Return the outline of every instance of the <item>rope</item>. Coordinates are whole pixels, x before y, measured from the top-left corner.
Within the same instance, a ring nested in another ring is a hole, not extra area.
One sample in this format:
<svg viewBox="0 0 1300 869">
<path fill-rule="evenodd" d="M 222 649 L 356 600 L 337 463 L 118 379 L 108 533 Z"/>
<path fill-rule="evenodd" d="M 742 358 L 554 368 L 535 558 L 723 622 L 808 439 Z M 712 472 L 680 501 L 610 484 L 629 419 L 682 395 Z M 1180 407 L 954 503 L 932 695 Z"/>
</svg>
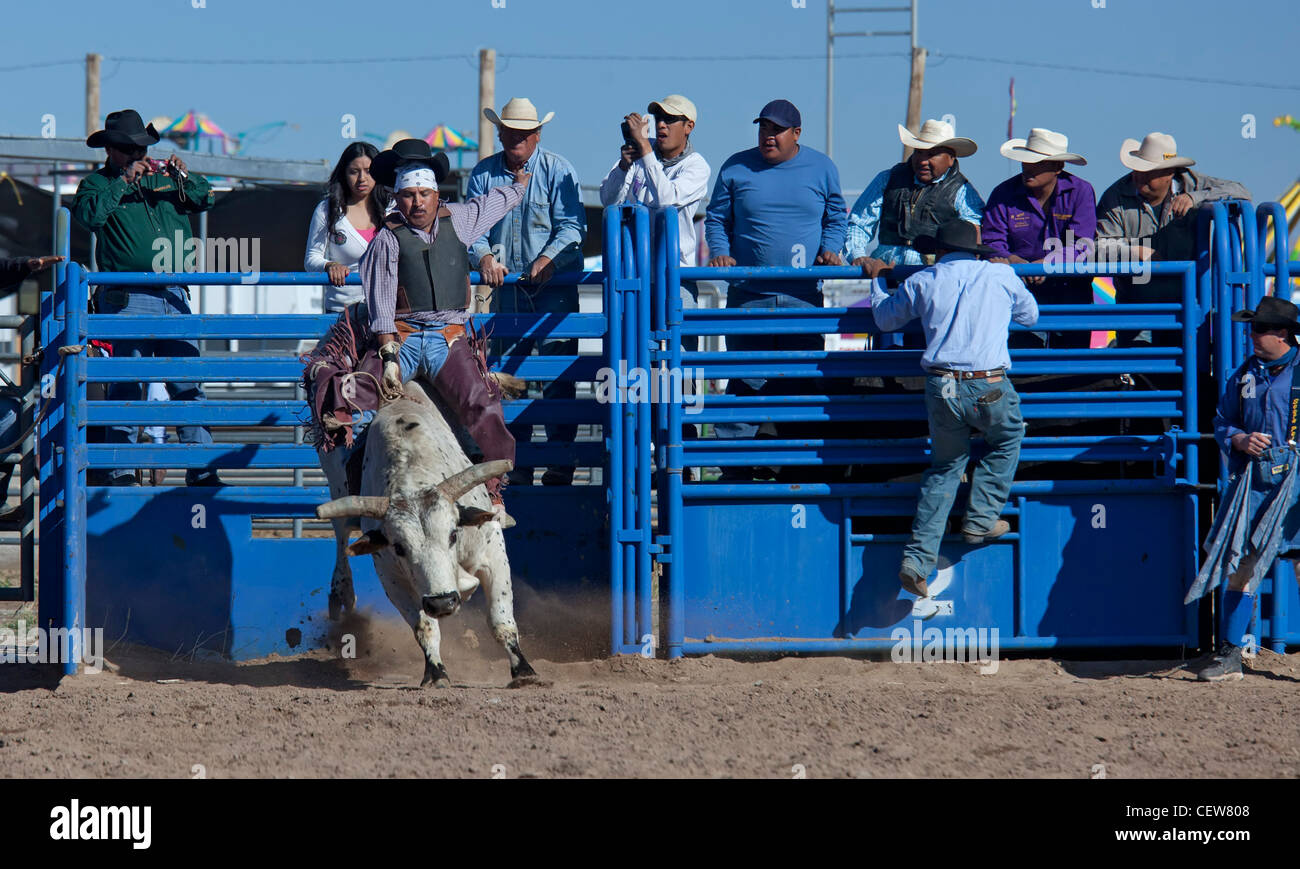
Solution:
<svg viewBox="0 0 1300 869">
<path fill-rule="evenodd" d="M 40 424 L 46 417 L 53 404 L 53 400 L 42 403 L 42 409 L 28 428 L 21 433 L 17 439 L 8 445 L 0 446 L 0 456 L 7 455 L 24 443 L 37 429 Z M 87 345 L 63 345 L 58 348 L 59 361 L 51 375 L 57 380 L 65 361 L 68 356 L 82 353 Z M 23 365 L 29 364 L 28 359 L 34 361 L 40 358 L 39 350 L 38 353 L 24 358 Z"/>
</svg>

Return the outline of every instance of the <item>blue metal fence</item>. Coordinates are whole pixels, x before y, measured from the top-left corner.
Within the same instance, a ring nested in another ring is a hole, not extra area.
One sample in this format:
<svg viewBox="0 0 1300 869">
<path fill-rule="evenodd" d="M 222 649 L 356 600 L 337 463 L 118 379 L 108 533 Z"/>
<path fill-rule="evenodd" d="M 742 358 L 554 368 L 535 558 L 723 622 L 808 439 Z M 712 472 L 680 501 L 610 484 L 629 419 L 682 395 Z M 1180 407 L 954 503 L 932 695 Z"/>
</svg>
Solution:
<svg viewBox="0 0 1300 869">
<path fill-rule="evenodd" d="M 556 277 L 558 283 L 603 283 L 603 314 L 477 317 L 497 337 L 538 336 L 599 339 L 599 356 L 511 358 L 500 365 L 526 380 L 604 381 L 609 407 L 585 400 L 507 402 L 508 423 L 600 423 L 602 444 L 519 444 L 520 464 L 604 466 L 604 486 L 557 491 L 511 487 L 511 512 L 522 519 L 510 546 L 516 570 L 599 573 L 609 583 L 611 651 L 644 654 L 662 632 L 669 654 L 890 649 L 897 628 L 998 628 L 1002 649 L 1197 645 L 1197 610 L 1180 603 L 1195 568 L 1207 506 L 1200 453 L 1219 386 L 1249 351 L 1248 335 L 1228 318 L 1232 310 L 1257 303 L 1269 278 L 1288 288 L 1300 262 L 1289 263 L 1285 214 L 1276 206 L 1229 201 L 1201 209 L 1195 261 L 1151 264 L 1151 275 L 1181 282 L 1180 303 L 1044 306 L 1036 331 L 1149 330 L 1174 337 L 1167 347 L 1013 350 L 1014 376 L 1151 376 L 1155 388 L 1118 390 L 1092 385 L 1020 391 L 1029 431 L 1021 462 L 1048 469 L 1044 479 L 1017 479 L 1005 512 L 1018 526 L 998 542 L 975 549 L 946 536 L 933 601 L 913 602 L 899 594 L 895 572 L 919 486 L 898 471 L 928 464 L 928 440 L 915 431 L 926 415 L 919 394 L 821 389 L 813 394 L 705 395 L 689 419 L 679 391 L 650 398 L 636 372 L 700 370 L 704 380 L 752 377 L 826 384 L 841 378 L 920 378 L 919 350 L 704 352 L 683 349 L 683 339 L 701 335 L 875 333 L 870 310 L 837 308 L 766 310 L 683 309 L 679 289 L 683 280 L 858 278 L 858 268 L 682 269 L 677 262 L 677 221 L 632 205 L 605 210 L 603 271 Z M 144 642 L 165 646 L 184 636 L 236 658 L 295 648 L 292 633 L 324 612 L 311 597 L 327 585 L 333 541 L 251 539 L 254 516 L 307 517 L 329 495 L 323 487 L 233 486 L 218 490 L 87 487 L 86 469 L 129 467 L 311 468 L 318 464 L 313 448 L 286 444 L 120 445 L 86 443 L 88 425 L 295 426 L 306 418 L 302 401 L 88 402 L 86 384 L 111 381 L 294 382 L 302 371 L 294 358 L 100 359 L 79 352 L 90 338 L 315 339 L 335 318 L 315 315 L 150 317 L 86 315 L 89 286 L 246 283 L 247 275 L 92 275 L 73 262 L 60 268 L 57 291 L 42 296 L 44 418 L 40 430 L 42 625 L 84 628 L 92 618 Z M 875 467 L 870 482 L 726 483 L 684 479 L 687 469 L 757 465 L 810 469 Z M 855 424 L 851 437 L 781 437 L 763 440 L 685 439 L 687 423 Z M 1259 636 L 1276 649 L 1300 642 L 1295 584 L 1281 567 L 1264 587 Z M 1035 424 L 1065 419 L 1140 430 L 1038 436 Z M 320 283 L 320 275 L 262 274 L 259 285 Z M 1083 462 L 1107 473 L 1092 479 L 1051 472 Z M 598 542 L 597 570 L 572 542 L 576 534 Z M 1269 223 L 1281 262 L 1262 262 Z M 360 594 L 369 565 L 355 559 Z M 1021 265 L 1019 275 L 1046 274 L 1043 266 Z M 197 505 L 212 533 L 194 525 Z M 660 575 L 668 593 L 655 597 Z"/>
<path fill-rule="evenodd" d="M 1197 374 L 1209 368 L 1207 322 L 1216 302 L 1220 328 L 1231 308 L 1226 293 L 1253 285 L 1245 263 L 1256 263 L 1253 230 L 1244 241 L 1241 203 L 1219 204 L 1201 220 L 1202 255 L 1195 262 L 1151 263 L 1151 275 L 1182 280 L 1182 299 L 1178 304 L 1044 305 L 1037 330 L 1149 329 L 1176 333 L 1175 345 L 1138 348 L 1012 350 L 1015 375 L 1152 375 L 1161 386 L 1153 391 L 1021 391 L 1023 412 L 1031 427 L 1022 447 L 1021 463 L 1136 462 L 1148 470 L 1138 478 L 1020 480 L 1014 485 L 1005 515 L 1018 517 L 1018 530 L 984 548 L 970 549 L 955 534 L 944 539 L 942 569 L 930 587 L 946 587 L 950 600 L 911 602 L 898 592 L 897 567 L 904 533 L 875 533 L 871 527 L 879 517 L 909 517 L 919 488 L 910 481 L 863 483 L 684 483 L 684 468 L 715 466 L 923 465 L 928 459 L 925 437 L 888 438 L 889 428 L 926 418 L 920 395 L 811 395 L 711 396 L 693 422 L 860 422 L 871 427 L 854 439 L 684 440 L 682 403 L 669 403 L 658 428 L 661 531 L 657 556 L 668 574 L 667 654 L 751 651 L 833 651 L 892 648 L 894 630 L 923 619 L 927 626 L 999 628 L 1002 648 L 1196 645 L 1196 609 L 1180 603 L 1198 559 L 1198 444 L 1204 440 Z M 646 338 L 659 346 L 652 360 L 673 369 L 702 368 L 705 378 L 759 377 L 812 379 L 920 376 L 919 351 L 683 353 L 681 336 L 875 331 L 868 311 L 857 309 L 683 311 L 678 290 L 680 280 L 860 277 L 858 268 L 682 269 L 676 264 L 676 220 L 660 215 L 655 227 L 660 267 L 655 303 L 664 316 Z M 1103 420 L 1171 419 L 1168 428 L 1155 434 L 1033 437 L 1033 421 L 1048 418 Z M 1022 265 L 1019 275 L 1046 275 L 1044 266 Z M 1099 274 L 1128 274 L 1129 268 L 1112 268 Z"/>
</svg>

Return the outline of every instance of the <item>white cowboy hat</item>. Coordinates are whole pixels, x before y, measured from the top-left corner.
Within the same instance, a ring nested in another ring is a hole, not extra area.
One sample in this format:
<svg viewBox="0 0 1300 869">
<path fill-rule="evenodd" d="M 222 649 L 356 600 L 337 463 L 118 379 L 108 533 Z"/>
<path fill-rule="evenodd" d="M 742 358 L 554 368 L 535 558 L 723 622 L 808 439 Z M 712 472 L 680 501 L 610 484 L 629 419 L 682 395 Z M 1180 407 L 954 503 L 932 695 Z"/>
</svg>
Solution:
<svg viewBox="0 0 1300 869">
<path fill-rule="evenodd" d="M 548 112 L 545 117 L 539 120 L 537 110 L 531 101 L 526 98 L 513 98 L 506 103 L 499 117 L 490 107 L 483 108 L 483 114 L 485 118 L 498 127 L 506 127 L 519 130 L 533 130 L 549 122 L 554 116 L 554 112 Z"/>
<path fill-rule="evenodd" d="M 1019 138 L 1010 139 L 1001 146 L 1000 153 L 1007 158 L 1024 163 L 1035 163 L 1047 161 L 1060 161 L 1080 165 L 1086 165 L 1087 160 L 1080 155 L 1068 151 L 1068 139 L 1065 135 L 1043 128 L 1032 128 L 1027 139 Z"/>
<path fill-rule="evenodd" d="M 1153 132 L 1144 137 L 1140 145 L 1136 139 L 1126 139 L 1121 147 L 1120 160 L 1125 167 L 1138 171 L 1152 171 L 1168 168 L 1186 167 L 1196 164 L 1194 159 L 1178 156 L 1175 139 L 1171 136 L 1163 133 Z"/>
<path fill-rule="evenodd" d="M 976 152 L 978 146 L 970 138 L 955 137 L 952 125 L 939 120 L 930 119 L 925 121 L 920 129 L 919 133 L 916 137 L 903 125 L 898 125 L 900 139 L 903 145 L 919 150 L 927 150 L 939 147 L 946 147 L 952 149 L 957 157 L 966 157 Z"/>
</svg>

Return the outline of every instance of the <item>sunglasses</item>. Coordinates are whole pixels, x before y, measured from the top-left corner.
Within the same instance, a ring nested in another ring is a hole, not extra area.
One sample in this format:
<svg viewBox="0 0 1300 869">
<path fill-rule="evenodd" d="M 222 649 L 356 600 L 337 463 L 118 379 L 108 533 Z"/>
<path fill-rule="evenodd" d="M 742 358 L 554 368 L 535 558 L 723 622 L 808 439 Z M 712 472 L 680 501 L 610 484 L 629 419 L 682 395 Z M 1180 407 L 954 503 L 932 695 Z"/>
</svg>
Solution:
<svg viewBox="0 0 1300 869">
<path fill-rule="evenodd" d="M 668 125 L 676 123 L 684 122 L 688 119 L 684 116 L 676 115 L 669 115 L 656 112 L 652 114 L 657 122 L 662 122 Z"/>
<path fill-rule="evenodd" d="M 1285 327 L 1277 326 L 1271 326 L 1267 324 L 1253 323 L 1251 326 L 1251 330 L 1253 334 L 1265 334 L 1282 331 L 1287 331 Z"/>
</svg>

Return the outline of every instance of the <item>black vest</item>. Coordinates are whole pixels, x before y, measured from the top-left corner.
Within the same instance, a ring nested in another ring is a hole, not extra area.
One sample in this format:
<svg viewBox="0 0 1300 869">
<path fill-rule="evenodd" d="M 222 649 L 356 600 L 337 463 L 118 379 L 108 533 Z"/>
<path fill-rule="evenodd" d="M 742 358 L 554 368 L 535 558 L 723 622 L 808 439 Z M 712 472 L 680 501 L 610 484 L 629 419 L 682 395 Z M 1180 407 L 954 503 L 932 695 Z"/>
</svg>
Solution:
<svg viewBox="0 0 1300 869">
<path fill-rule="evenodd" d="M 960 170 L 956 159 L 946 177 L 939 182 L 917 187 L 910 161 L 899 163 L 891 170 L 883 196 L 878 236 L 878 243 L 886 245 L 912 246 L 917 236 L 934 235 L 939 225 L 959 218 L 956 199 L 966 181 Z"/>
<path fill-rule="evenodd" d="M 464 310 L 469 304 L 469 261 L 466 247 L 456 234 L 450 216 L 439 216 L 438 232 L 433 241 L 426 243 L 400 218 L 390 218 L 384 226 L 395 235 L 399 243 L 397 274 L 398 285 L 396 311 L 397 315 L 438 310 Z"/>
</svg>

